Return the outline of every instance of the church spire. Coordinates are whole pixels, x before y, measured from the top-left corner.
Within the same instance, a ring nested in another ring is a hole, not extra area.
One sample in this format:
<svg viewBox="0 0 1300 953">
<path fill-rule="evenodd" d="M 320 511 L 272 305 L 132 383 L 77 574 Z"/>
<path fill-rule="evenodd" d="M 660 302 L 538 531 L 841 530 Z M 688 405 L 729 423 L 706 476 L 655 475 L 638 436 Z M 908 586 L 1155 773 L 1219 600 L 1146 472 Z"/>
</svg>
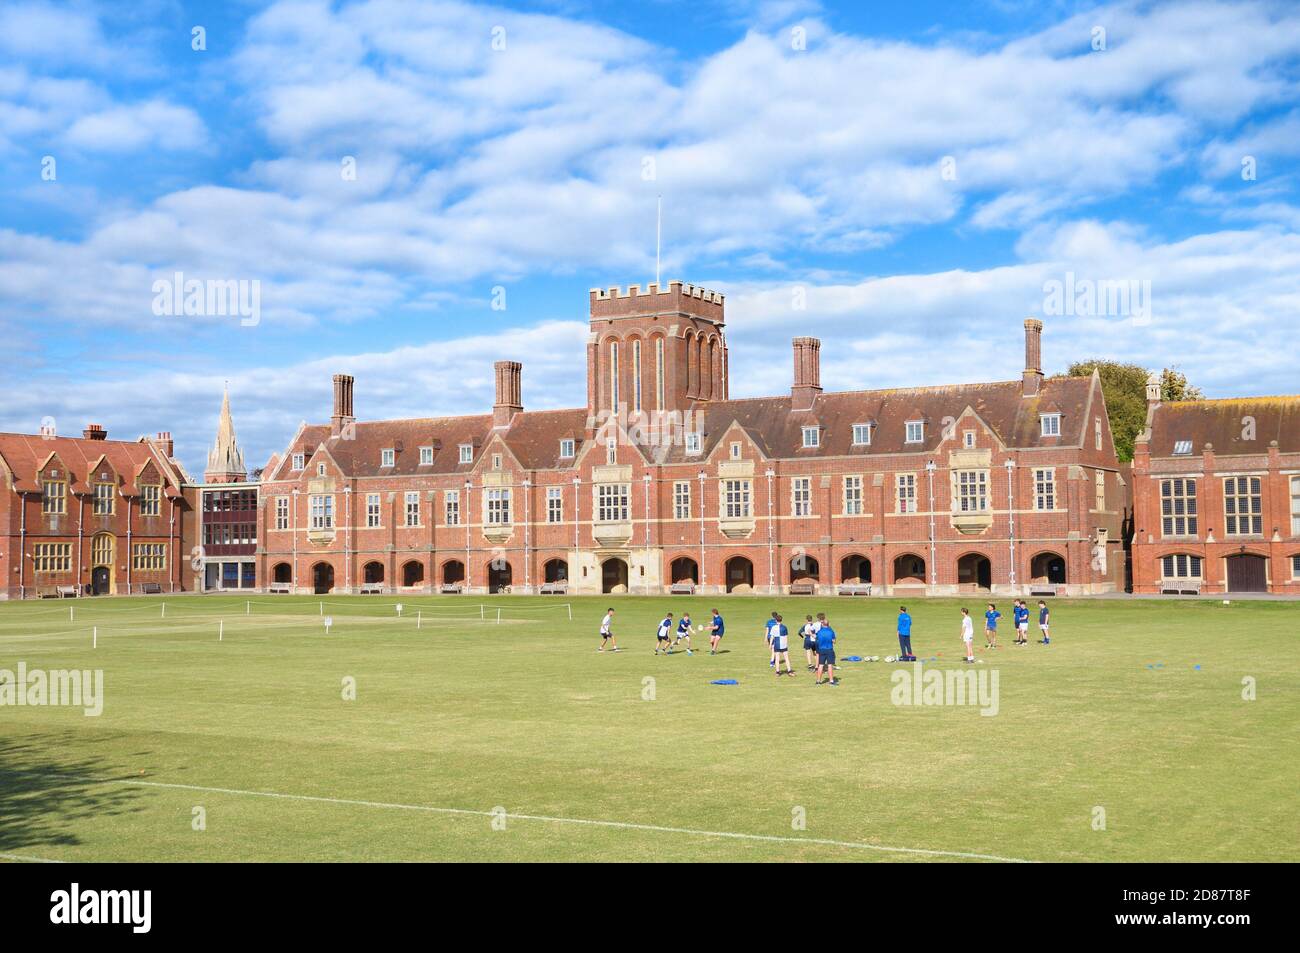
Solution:
<svg viewBox="0 0 1300 953">
<path fill-rule="evenodd" d="M 242 452 L 237 443 L 230 409 L 228 385 L 227 381 L 220 414 L 216 440 L 208 456 L 208 462 L 204 477 L 206 483 L 244 482 L 247 478 Z"/>
</svg>

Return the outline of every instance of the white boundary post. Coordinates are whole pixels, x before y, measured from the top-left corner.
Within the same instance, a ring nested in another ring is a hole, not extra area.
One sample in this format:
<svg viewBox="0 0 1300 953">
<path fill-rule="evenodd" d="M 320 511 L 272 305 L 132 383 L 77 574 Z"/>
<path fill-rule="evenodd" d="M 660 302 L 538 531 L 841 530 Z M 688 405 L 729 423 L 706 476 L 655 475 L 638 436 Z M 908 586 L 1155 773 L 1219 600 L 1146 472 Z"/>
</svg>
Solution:
<svg viewBox="0 0 1300 953">
<path fill-rule="evenodd" d="M 92 648 L 97 648 L 97 626 L 92 628 Z"/>
<path fill-rule="evenodd" d="M 224 631 L 224 620 L 219 620 L 219 641 L 223 641 Z"/>
</svg>

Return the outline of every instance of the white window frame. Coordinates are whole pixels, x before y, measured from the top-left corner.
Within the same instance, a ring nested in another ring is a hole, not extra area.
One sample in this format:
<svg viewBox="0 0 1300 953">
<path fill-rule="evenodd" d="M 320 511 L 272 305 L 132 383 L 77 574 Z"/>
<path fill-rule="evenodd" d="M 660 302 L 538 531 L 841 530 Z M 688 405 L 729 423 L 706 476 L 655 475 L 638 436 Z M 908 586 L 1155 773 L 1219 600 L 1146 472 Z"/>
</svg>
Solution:
<svg viewBox="0 0 1300 953">
<path fill-rule="evenodd" d="M 747 479 L 729 479 L 722 480 L 722 513 L 725 519 L 747 519 L 752 517 L 752 481 Z"/>
<path fill-rule="evenodd" d="M 405 522 L 405 526 L 410 527 L 418 527 L 422 525 L 421 518 L 420 495 L 418 491 L 406 491 L 404 499 Z"/>
<path fill-rule="evenodd" d="M 989 511 L 989 482 L 987 470 L 959 470 L 954 473 L 953 511 L 959 513 L 983 513 Z"/>
<path fill-rule="evenodd" d="M 473 462 L 473 448 L 472 444 L 459 444 L 459 455 L 458 459 L 460 464 L 467 464 Z"/>
<path fill-rule="evenodd" d="M 1300 476 L 1290 476 L 1290 483 L 1291 509 L 1291 536 L 1300 537 Z"/>
<path fill-rule="evenodd" d="M 681 520 L 691 520 L 691 493 L 692 489 L 690 480 L 673 481 L 673 497 L 674 519 Z"/>
<path fill-rule="evenodd" d="M 503 455 L 499 453 L 493 453 L 491 459 L 491 468 L 494 470 L 502 470 Z"/>
<path fill-rule="evenodd" d="M 460 494 L 459 490 L 444 490 L 444 523 L 448 526 L 455 526 L 461 524 L 460 513 Z"/>
<path fill-rule="evenodd" d="M 1203 560 L 1201 556 L 1184 553 L 1167 554 L 1161 558 L 1161 579 L 1203 579 Z"/>
<path fill-rule="evenodd" d="M 847 516 L 859 516 L 863 514 L 863 477 L 859 475 L 845 475 L 843 481 L 843 513 Z"/>
<path fill-rule="evenodd" d="M 799 517 L 808 517 L 812 515 L 811 498 L 811 477 L 794 477 L 791 481 L 791 515 Z"/>
<path fill-rule="evenodd" d="M 702 442 L 701 435 L 697 432 L 688 432 L 684 435 L 685 453 L 689 455 L 699 455 L 702 451 Z"/>
<path fill-rule="evenodd" d="M 905 422 L 905 443 L 911 444 L 924 443 L 924 420 L 914 420 Z"/>
<path fill-rule="evenodd" d="M 963 431 L 963 447 L 967 449 L 974 448 L 976 445 L 976 431 L 972 430 Z"/>
<path fill-rule="evenodd" d="M 330 530 L 334 528 L 333 502 L 333 494 L 312 494 L 309 500 L 309 508 L 310 520 L 309 525 L 312 530 Z"/>
<path fill-rule="evenodd" d="M 432 465 L 433 461 L 433 447 L 429 446 L 423 446 L 419 448 L 419 465 L 424 466 Z"/>
<path fill-rule="evenodd" d="M 275 502 L 275 529 L 280 530 L 285 530 L 289 529 L 289 521 L 290 517 L 289 504 L 289 497 L 285 496 L 278 496 Z"/>
<path fill-rule="evenodd" d="M 559 486 L 546 487 L 546 499 L 547 505 L 546 522 L 554 524 L 563 522 L 563 487 Z"/>
<path fill-rule="evenodd" d="M 326 464 L 322 461 L 317 464 L 317 473 L 319 477 L 323 477 L 327 475 L 327 469 Z"/>
<path fill-rule="evenodd" d="M 855 446 L 869 446 L 872 441 L 871 439 L 873 426 L 868 423 L 857 423 L 852 425 L 852 444 Z"/>
<path fill-rule="evenodd" d="M 305 469 L 305 453 L 293 453 L 291 459 L 291 471 L 301 471 Z"/>
<path fill-rule="evenodd" d="M 1035 509 L 1039 511 L 1052 511 L 1056 509 L 1056 497 L 1055 468 L 1048 467 L 1033 469 Z"/>
<path fill-rule="evenodd" d="M 576 448 L 576 441 L 572 438 L 565 438 L 560 441 L 560 458 L 565 459 L 570 459 L 575 456 Z"/>
<path fill-rule="evenodd" d="M 730 458 L 734 460 L 741 459 L 742 449 L 741 443 L 737 441 L 730 444 Z"/>
<path fill-rule="evenodd" d="M 381 451 L 381 467 L 391 467 L 395 466 L 395 448 L 383 448 Z"/>
<path fill-rule="evenodd" d="M 896 512 L 900 514 L 914 514 L 919 512 L 916 494 L 916 473 L 896 473 L 895 478 L 895 490 Z"/>
<path fill-rule="evenodd" d="M 504 487 L 489 487 L 484 490 L 484 516 L 485 524 L 491 526 L 505 526 L 512 525 L 511 500 L 510 488 Z"/>
<path fill-rule="evenodd" d="M 1262 535 L 1263 491 L 1263 479 L 1257 476 L 1224 477 L 1223 487 L 1225 535 L 1237 537 Z M 1240 510 L 1240 505 L 1244 501 L 1250 510 L 1243 515 Z M 1242 529 L 1242 520 L 1246 521 L 1246 529 Z"/>
<path fill-rule="evenodd" d="M 366 497 L 366 528 L 378 528 L 382 526 L 382 513 L 381 494 L 377 493 L 369 493 Z"/>
<path fill-rule="evenodd" d="M 1058 413 L 1040 414 L 1040 436 L 1045 437 L 1059 437 L 1061 434 L 1061 415 Z"/>
<path fill-rule="evenodd" d="M 820 438 L 821 428 L 818 426 L 802 426 L 801 431 L 803 448 L 816 448 L 820 447 Z"/>
<path fill-rule="evenodd" d="M 606 464 L 613 465 L 617 463 L 617 438 L 607 438 L 606 445 Z"/>
<path fill-rule="evenodd" d="M 595 523 L 621 523 L 630 521 L 630 484 L 622 483 L 601 483 L 593 486 Z"/>
</svg>

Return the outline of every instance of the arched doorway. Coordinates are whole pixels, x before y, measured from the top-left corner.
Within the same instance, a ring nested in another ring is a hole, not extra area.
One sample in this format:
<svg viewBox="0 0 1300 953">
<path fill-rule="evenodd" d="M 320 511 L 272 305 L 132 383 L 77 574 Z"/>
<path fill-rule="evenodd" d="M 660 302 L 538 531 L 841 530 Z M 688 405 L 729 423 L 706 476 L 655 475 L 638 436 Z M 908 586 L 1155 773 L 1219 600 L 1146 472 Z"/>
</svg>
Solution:
<svg viewBox="0 0 1300 953">
<path fill-rule="evenodd" d="M 1226 575 L 1228 592 L 1268 592 L 1267 576 L 1267 557 L 1249 553 L 1232 554 L 1226 558 Z"/>
<path fill-rule="evenodd" d="M 116 539 L 111 533 L 99 533 L 92 537 L 91 546 L 91 590 L 94 595 L 113 593 L 115 587 L 115 567 Z"/>
<path fill-rule="evenodd" d="M 282 562 L 275 565 L 273 572 L 272 582 L 277 583 L 287 584 L 292 582 L 292 568 L 290 564 Z"/>
<path fill-rule="evenodd" d="M 547 561 L 544 565 L 543 570 L 545 583 L 553 583 L 567 582 L 568 576 L 568 567 L 567 560 L 559 558 L 554 558 Z"/>
<path fill-rule="evenodd" d="M 368 585 L 379 584 L 383 584 L 385 573 L 383 563 L 376 561 L 372 561 L 365 564 L 363 568 L 363 582 Z"/>
<path fill-rule="evenodd" d="M 697 562 L 692 558 L 683 556 L 674 559 L 670 565 L 670 580 L 672 584 L 688 583 L 694 585 L 698 585 L 699 579 L 699 571 Z"/>
<path fill-rule="evenodd" d="M 797 583 L 803 581 L 820 582 L 820 567 L 817 559 L 805 553 L 798 553 L 789 561 L 791 583 Z"/>
<path fill-rule="evenodd" d="M 424 581 L 424 567 L 422 563 L 417 560 L 411 560 L 402 565 L 402 585 L 405 587 L 414 587 L 422 585 Z"/>
<path fill-rule="evenodd" d="M 463 585 L 465 578 L 465 567 L 462 561 L 452 559 L 443 564 L 442 569 L 442 586 Z"/>
<path fill-rule="evenodd" d="M 742 556 L 734 556 L 725 563 L 726 592 L 750 592 L 753 587 L 753 566 L 750 560 Z"/>
<path fill-rule="evenodd" d="M 862 584 L 871 582 L 871 565 L 870 560 L 859 554 L 851 554 L 842 558 L 840 563 L 841 583 L 846 584 Z"/>
<path fill-rule="evenodd" d="M 501 559 L 493 559 L 488 563 L 487 576 L 488 592 L 494 594 L 508 592 L 512 584 L 512 568 L 508 561 Z"/>
<path fill-rule="evenodd" d="M 322 562 L 314 565 L 312 569 L 313 589 L 315 594 L 328 594 L 334 586 L 334 568 L 331 564 Z"/>
<path fill-rule="evenodd" d="M 914 554 L 904 554 L 897 557 L 894 561 L 894 585 L 924 585 L 926 581 L 926 565 L 924 559 Z"/>
<path fill-rule="evenodd" d="M 959 559 L 957 565 L 957 581 L 959 586 L 967 589 L 987 591 L 991 588 L 991 561 L 986 557 L 977 553 L 968 553 Z"/>
<path fill-rule="evenodd" d="M 602 593 L 626 593 L 628 589 L 628 565 L 622 558 L 611 558 L 602 563 Z"/>
<path fill-rule="evenodd" d="M 1067 582 L 1066 560 L 1058 554 L 1053 552 L 1041 552 L 1032 557 L 1030 571 L 1031 581 L 1051 584 L 1062 585 Z"/>
</svg>

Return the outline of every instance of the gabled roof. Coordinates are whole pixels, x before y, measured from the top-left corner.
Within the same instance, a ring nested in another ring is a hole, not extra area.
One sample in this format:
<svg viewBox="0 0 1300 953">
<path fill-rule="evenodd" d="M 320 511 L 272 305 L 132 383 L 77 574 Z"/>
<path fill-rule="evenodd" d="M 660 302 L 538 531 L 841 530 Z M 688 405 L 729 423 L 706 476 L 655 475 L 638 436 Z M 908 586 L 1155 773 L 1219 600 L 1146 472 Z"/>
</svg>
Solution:
<svg viewBox="0 0 1300 953">
<path fill-rule="evenodd" d="M 1161 457 L 1174 456 L 1175 443 L 1190 440 L 1192 455 L 1200 455 L 1206 443 L 1212 443 L 1215 455 L 1255 454 L 1267 452 L 1271 442 L 1276 440 L 1282 453 L 1300 453 L 1300 395 L 1159 403 L 1152 408 L 1148 446 L 1151 455 Z"/>
<path fill-rule="evenodd" d="M 147 439 L 135 441 L 93 440 L 83 438 L 0 433 L 0 456 L 13 475 L 15 489 L 21 492 L 40 492 L 38 474 L 52 456 L 57 458 L 67 470 L 70 491 L 85 494 L 93 492 L 93 478 L 97 473 L 96 469 L 105 459 L 121 482 L 121 491 L 128 496 L 139 493 L 137 476 L 152 462 L 160 474 L 167 496 L 178 496 L 185 477 L 173 462 L 167 460 L 160 449 Z"/>
</svg>

